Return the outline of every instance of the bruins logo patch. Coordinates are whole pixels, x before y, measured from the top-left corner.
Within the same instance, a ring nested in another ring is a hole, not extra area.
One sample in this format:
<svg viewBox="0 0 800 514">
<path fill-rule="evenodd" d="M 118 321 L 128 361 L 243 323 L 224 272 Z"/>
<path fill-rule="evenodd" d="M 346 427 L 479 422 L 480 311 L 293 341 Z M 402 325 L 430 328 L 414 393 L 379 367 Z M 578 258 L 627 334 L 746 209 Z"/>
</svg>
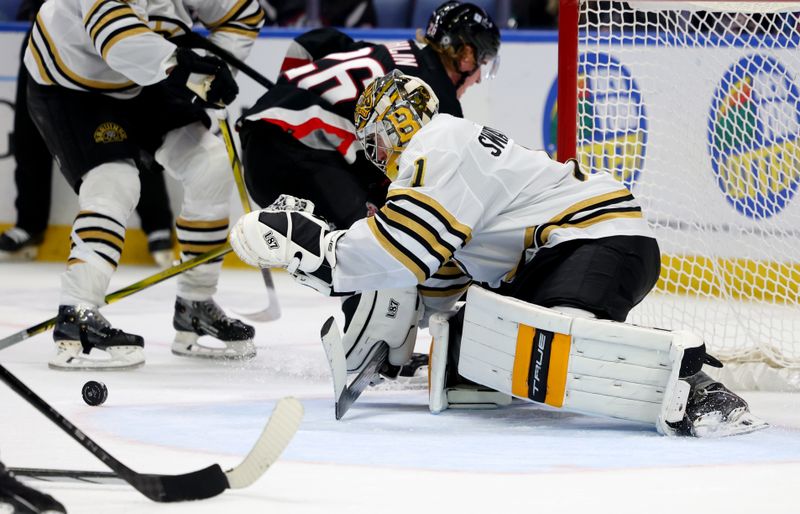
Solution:
<svg viewBox="0 0 800 514">
<path fill-rule="evenodd" d="M 123 128 L 114 122 L 106 122 L 97 127 L 94 133 L 94 139 L 96 143 L 108 143 L 121 142 L 127 139 L 127 134 Z"/>
</svg>

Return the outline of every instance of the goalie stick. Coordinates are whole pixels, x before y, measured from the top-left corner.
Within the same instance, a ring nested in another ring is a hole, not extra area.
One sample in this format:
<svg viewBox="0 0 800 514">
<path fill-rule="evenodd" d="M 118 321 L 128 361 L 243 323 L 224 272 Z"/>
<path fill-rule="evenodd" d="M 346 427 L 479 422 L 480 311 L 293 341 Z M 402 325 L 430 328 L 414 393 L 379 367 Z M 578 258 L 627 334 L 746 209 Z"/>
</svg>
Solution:
<svg viewBox="0 0 800 514">
<path fill-rule="evenodd" d="M 194 32 L 188 26 L 178 23 L 185 34 L 172 38 L 172 42 L 181 46 L 192 48 L 201 48 L 214 54 L 230 65 L 240 70 L 251 78 L 267 88 L 271 88 L 273 83 L 224 49 L 215 44 L 206 38 Z M 252 211 L 242 174 L 242 167 L 227 119 L 227 114 L 218 119 L 219 128 L 228 154 L 229 160 L 243 210 L 246 214 Z M 264 267 L 261 271 L 263 281 L 267 290 L 268 300 L 267 307 L 254 312 L 247 312 L 235 311 L 240 315 L 255 321 L 267 322 L 279 319 L 281 314 L 273 279 L 270 269 Z M 205 98 L 204 90 L 210 86 L 210 81 L 203 85 L 187 84 L 189 88 L 202 98 Z"/>
<path fill-rule="evenodd" d="M 379 380 L 379 371 L 383 364 L 387 362 L 389 346 L 383 341 L 373 349 L 371 355 L 362 369 L 348 386 L 347 381 L 347 367 L 344 349 L 342 345 L 340 332 L 334 318 L 330 317 L 323 325 L 321 329 L 321 339 L 332 372 L 335 400 L 335 418 L 340 420 L 366 388 Z"/>
<path fill-rule="evenodd" d="M 298 429 L 303 413 L 303 408 L 299 401 L 290 397 L 284 398 L 278 402 L 264 430 L 242 463 L 224 472 L 218 463 L 196 471 L 178 475 L 144 474 L 134 471 L 112 456 L 29 388 L 0 364 L 0 379 L 112 470 L 118 478 L 125 481 L 151 500 L 158 502 L 171 502 L 206 499 L 217 495 L 228 489 L 240 489 L 252 484 L 275 462 Z M 65 473 L 80 477 L 81 471 L 65 471 Z M 85 472 L 91 476 L 97 472 Z"/>
<path fill-rule="evenodd" d="M 240 198 L 241 204 L 245 214 L 251 212 L 251 206 L 242 175 L 242 168 L 241 161 L 238 155 L 230 127 L 226 116 L 219 119 L 220 131 L 226 146 L 234 178 Z M 263 281 L 267 290 L 268 302 L 267 306 L 260 310 L 251 313 L 239 312 L 237 313 L 252 320 L 264 322 L 278 320 L 281 315 L 280 307 L 271 272 L 269 268 L 262 268 L 261 271 Z"/>
</svg>

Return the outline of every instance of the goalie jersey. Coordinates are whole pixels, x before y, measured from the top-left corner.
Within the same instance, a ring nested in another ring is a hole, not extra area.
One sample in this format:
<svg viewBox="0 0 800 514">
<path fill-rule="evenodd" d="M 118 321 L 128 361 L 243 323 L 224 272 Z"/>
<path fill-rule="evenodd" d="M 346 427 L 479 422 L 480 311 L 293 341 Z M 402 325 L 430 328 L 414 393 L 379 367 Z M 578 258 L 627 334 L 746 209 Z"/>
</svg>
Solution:
<svg viewBox="0 0 800 514">
<path fill-rule="evenodd" d="M 353 119 L 355 106 L 360 95 L 371 81 L 394 69 L 422 78 L 435 91 L 440 103 L 440 111 L 459 117 L 463 116 L 455 87 L 450 80 L 438 54 L 430 47 L 411 40 L 379 44 L 357 41 L 335 29 L 325 28 L 311 31 L 298 37 L 289 48 L 275 86 L 260 98 L 253 107 L 245 111 L 239 123 L 267 122 L 278 126 L 312 149 L 338 151 L 350 165 L 356 161 L 356 152 L 362 148 L 356 139 Z"/>
<path fill-rule="evenodd" d="M 256 0 L 50 0 L 43 4 L 35 20 L 24 57 L 25 66 L 35 82 L 44 85 L 58 85 L 70 89 L 103 93 L 122 98 L 136 96 L 140 87 L 153 84 L 166 78 L 176 46 L 166 39 L 178 35 L 192 24 L 193 15 L 211 30 L 209 39 L 242 60 L 246 57 L 264 21 L 264 13 Z"/>
<path fill-rule="evenodd" d="M 638 203 L 627 189 L 607 173 L 585 175 L 574 161 L 559 164 L 542 151 L 534 151 L 518 145 L 498 130 L 440 113 L 416 133 L 400 156 L 398 178 L 390 185 L 385 205 L 372 217 L 357 221 L 338 242 L 333 277 L 334 291 L 350 291 L 405 287 L 418 284 L 427 306 L 444 308 L 447 303 L 454 302 L 473 280 L 495 287 L 513 279 L 518 268 L 533 258 L 540 249 L 579 239 L 594 239 L 619 235 L 653 236 Z"/>
</svg>

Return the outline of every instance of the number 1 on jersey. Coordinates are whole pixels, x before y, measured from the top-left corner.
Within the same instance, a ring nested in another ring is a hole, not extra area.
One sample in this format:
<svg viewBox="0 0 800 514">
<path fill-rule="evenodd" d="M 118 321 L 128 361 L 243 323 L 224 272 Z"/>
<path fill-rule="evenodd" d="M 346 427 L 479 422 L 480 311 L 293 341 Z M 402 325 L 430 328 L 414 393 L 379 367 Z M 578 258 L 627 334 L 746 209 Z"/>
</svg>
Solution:
<svg viewBox="0 0 800 514">
<path fill-rule="evenodd" d="M 424 157 L 419 157 L 414 163 L 414 174 L 411 181 L 411 187 L 422 187 L 423 183 L 426 160 Z"/>
</svg>

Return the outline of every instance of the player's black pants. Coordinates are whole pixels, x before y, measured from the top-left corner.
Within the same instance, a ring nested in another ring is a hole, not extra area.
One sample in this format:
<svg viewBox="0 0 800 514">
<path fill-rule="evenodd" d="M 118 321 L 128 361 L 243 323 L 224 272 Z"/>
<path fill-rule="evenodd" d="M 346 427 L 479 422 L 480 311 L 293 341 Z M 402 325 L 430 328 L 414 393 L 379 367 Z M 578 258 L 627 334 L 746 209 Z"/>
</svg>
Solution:
<svg viewBox="0 0 800 514">
<path fill-rule="evenodd" d="M 43 87 L 28 83 L 32 80 L 22 64 L 20 69 L 17 83 L 14 131 L 16 168 L 15 177 L 17 188 L 16 206 L 18 215 L 17 226 L 34 235 L 42 233 L 46 229 L 50 210 L 52 171 L 52 156 L 45 142 L 33 121 L 28 108 L 28 88 L 40 89 Z M 142 229 L 148 234 L 158 230 L 172 230 L 173 218 L 163 174 L 163 168 L 152 159 L 137 159 L 136 163 L 140 171 L 141 193 L 136 209 L 141 221 Z M 80 182 L 66 174 L 73 187 L 77 187 Z"/>
<path fill-rule="evenodd" d="M 240 129 L 243 152 L 244 176 L 249 193 L 260 207 L 267 207 L 283 193 L 313 201 L 316 213 L 339 228 L 348 228 L 351 224 L 367 215 L 369 202 L 378 207 L 383 206 L 386 191 L 383 174 L 361 155 L 354 165 L 348 164 L 339 152 L 311 149 L 277 126 L 266 122 L 246 121 Z"/>
<path fill-rule="evenodd" d="M 660 252 L 656 239 L 640 236 L 615 236 L 593 240 L 581 240 L 562 243 L 550 248 L 541 249 L 530 262 L 525 265 L 512 282 L 497 292 L 545 307 L 570 306 L 591 312 L 601 319 L 624 322 L 630 310 L 642 300 L 657 282 L 660 272 Z"/>
<path fill-rule="evenodd" d="M 44 141 L 29 115 L 27 107 L 27 85 L 29 78 L 20 54 L 20 66 L 17 81 L 13 127 L 14 158 L 16 163 L 14 177 L 17 190 L 15 205 L 17 212 L 17 226 L 34 236 L 43 233 L 47 226 L 50 210 L 52 171 L 52 158 Z M 26 37 L 22 47 L 23 53 L 29 39 Z"/>
</svg>

